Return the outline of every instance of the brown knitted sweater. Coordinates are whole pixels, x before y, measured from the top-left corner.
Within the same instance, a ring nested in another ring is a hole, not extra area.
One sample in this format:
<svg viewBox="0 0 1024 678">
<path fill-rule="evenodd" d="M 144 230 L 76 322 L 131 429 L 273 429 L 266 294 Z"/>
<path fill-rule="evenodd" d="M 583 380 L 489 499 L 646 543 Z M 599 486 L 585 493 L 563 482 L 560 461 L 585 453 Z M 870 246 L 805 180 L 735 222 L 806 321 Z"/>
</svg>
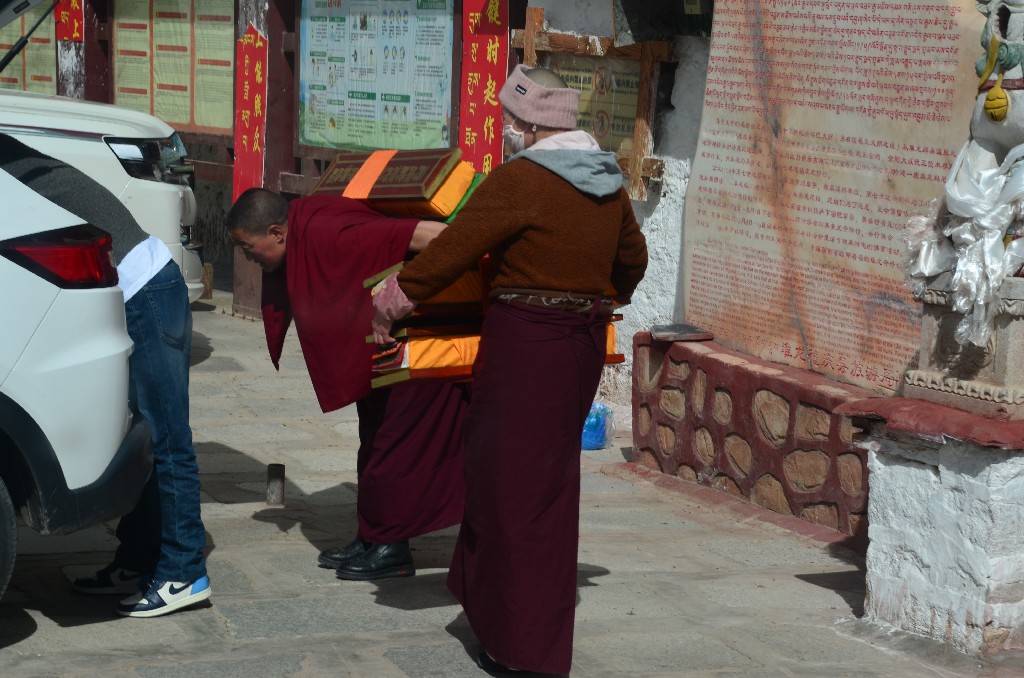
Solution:
<svg viewBox="0 0 1024 678">
<path fill-rule="evenodd" d="M 601 198 L 581 192 L 558 175 L 529 160 L 517 159 L 498 167 L 482 182 L 451 224 L 406 266 L 397 278 L 401 288 L 410 299 L 417 301 L 429 298 L 455 281 L 464 271 L 474 268 L 485 254 L 491 254 L 492 289 L 524 289 L 583 295 L 607 294 L 612 288 L 618 296 L 629 297 L 642 279 L 647 263 L 646 241 L 635 218 L 629 198 L 623 189 Z"/>
</svg>

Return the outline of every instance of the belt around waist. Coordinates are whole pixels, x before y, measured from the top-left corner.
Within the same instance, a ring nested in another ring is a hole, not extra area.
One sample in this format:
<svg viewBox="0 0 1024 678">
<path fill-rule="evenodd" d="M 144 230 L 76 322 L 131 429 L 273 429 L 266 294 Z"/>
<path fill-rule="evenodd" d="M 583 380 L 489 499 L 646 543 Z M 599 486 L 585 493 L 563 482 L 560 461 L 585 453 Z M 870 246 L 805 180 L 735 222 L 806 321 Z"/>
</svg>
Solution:
<svg viewBox="0 0 1024 678">
<path fill-rule="evenodd" d="M 612 316 L 613 308 L 611 301 L 597 295 L 588 298 L 578 295 L 558 296 L 513 292 L 505 292 L 494 295 L 496 299 L 507 302 L 514 302 L 554 310 L 560 310 L 583 314 L 589 314 L 593 308 L 595 300 L 599 300 L 598 314 L 602 316 Z"/>
</svg>

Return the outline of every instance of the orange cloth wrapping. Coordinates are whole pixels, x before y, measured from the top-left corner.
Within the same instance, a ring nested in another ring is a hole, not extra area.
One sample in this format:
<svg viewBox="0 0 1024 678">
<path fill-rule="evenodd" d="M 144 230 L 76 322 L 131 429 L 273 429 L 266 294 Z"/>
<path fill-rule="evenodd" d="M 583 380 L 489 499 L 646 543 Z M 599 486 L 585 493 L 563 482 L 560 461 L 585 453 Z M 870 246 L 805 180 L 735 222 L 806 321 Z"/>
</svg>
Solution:
<svg viewBox="0 0 1024 678">
<path fill-rule="evenodd" d="M 420 336 L 401 340 L 387 352 L 374 354 L 374 370 L 378 375 L 370 384 L 376 388 L 416 378 L 430 378 L 467 379 L 471 377 L 473 364 L 479 350 L 480 336 L 476 334 L 456 336 Z M 606 364 L 623 362 L 623 356 L 616 353 L 616 333 L 614 321 L 608 324 L 606 346 Z"/>
<path fill-rule="evenodd" d="M 474 168 L 465 161 L 460 161 L 433 195 L 424 199 L 368 200 L 369 206 L 385 215 L 399 217 L 404 216 L 413 217 L 443 219 L 451 215 L 459 205 L 472 184 L 475 176 Z"/>
<path fill-rule="evenodd" d="M 480 337 L 476 335 L 429 337 L 416 337 L 400 341 L 385 351 L 374 354 L 373 371 L 379 375 L 371 380 L 371 387 L 377 388 L 412 379 L 433 377 L 454 380 L 464 380 L 469 378 L 479 349 Z"/>
</svg>

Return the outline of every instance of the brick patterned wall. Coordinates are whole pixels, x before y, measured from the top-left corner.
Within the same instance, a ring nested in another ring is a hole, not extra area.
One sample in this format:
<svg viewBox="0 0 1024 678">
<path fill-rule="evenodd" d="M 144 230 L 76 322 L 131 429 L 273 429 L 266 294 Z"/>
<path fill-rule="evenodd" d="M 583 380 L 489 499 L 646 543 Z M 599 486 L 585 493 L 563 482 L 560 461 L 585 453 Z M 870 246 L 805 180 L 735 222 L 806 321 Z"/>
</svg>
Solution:
<svg viewBox="0 0 1024 678">
<path fill-rule="evenodd" d="M 832 412 L 838 405 L 874 395 L 806 371 L 772 363 L 730 350 L 712 342 L 655 342 L 648 331 L 635 334 L 632 400 L 634 460 L 646 467 L 738 495 L 782 514 L 792 514 L 810 522 L 861 537 L 867 533 L 867 486 L 866 453 L 851 446 L 855 430 L 849 418 Z"/>
</svg>

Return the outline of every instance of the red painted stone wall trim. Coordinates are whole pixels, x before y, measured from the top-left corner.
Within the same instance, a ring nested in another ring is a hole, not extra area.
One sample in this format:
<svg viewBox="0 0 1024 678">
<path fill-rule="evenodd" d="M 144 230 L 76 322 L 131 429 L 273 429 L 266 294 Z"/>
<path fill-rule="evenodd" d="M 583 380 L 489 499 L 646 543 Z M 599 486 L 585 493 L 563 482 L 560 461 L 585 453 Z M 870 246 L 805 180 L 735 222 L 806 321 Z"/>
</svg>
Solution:
<svg viewBox="0 0 1024 678">
<path fill-rule="evenodd" d="M 940 404 L 912 398 L 874 398 L 843 404 L 836 411 L 846 416 L 885 419 L 887 431 L 894 433 L 908 433 L 935 440 L 950 438 L 982 446 L 1016 451 L 1024 448 L 1024 421 L 1006 421 L 993 419 Z"/>
<path fill-rule="evenodd" d="M 643 466 L 731 493 L 771 509 L 852 535 L 866 535 L 867 483 L 866 453 L 851 446 L 855 431 L 850 417 L 835 412 L 839 406 L 873 397 L 870 393 L 809 372 L 757 359 L 710 342 L 655 342 L 648 331 L 634 336 L 633 409 L 634 460 Z"/>
</svg>

